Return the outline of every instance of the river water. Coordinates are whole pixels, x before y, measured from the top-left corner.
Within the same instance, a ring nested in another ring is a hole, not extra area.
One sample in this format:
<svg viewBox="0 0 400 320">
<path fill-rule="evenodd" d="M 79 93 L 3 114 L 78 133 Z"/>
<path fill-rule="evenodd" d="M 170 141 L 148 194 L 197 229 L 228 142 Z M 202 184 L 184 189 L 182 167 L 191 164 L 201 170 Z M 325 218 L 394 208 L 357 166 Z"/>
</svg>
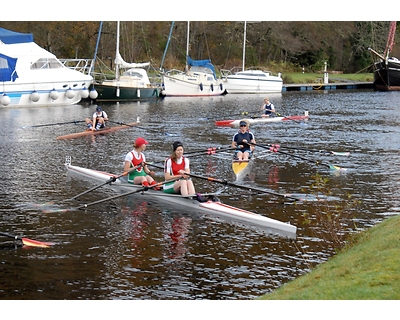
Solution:
<svg viewBox="0 0 400 320">
<path fill-rule="evenodd" d="M 381 93 L 368 90 L 286 92 L 269 96 L 281 115 L 297 115 L 309 110 L 310 118 L 305 122 L 292 121 L 250 126 L 259 144 L 278 144 L 289 147 L 351 152 L 349 157 L 313 152 L 296 153 L 307 160 L 279 153 L 272 153 L 255 161 L 250 173 L 241 183 L 268 189 L 278 193 L 316 194 L 313 188 L 317 175 L 325 179 L 330 196 L 323 209 L 315 203 L 290 204 L 275 196 L 251 194 L 246 190 L 229 187 L 222 191 L 222 202 L 296 225 L 297 239 L 289 239 L 244 225 L 194 213 L 184 208 L 171 208 L 150 202 L 138 196 L 123 197 L 97 205 L 88 211 L 42 211 L 46 207 L 68 208 L 78 205 L 68 199 L 98 184 L 68 174 L 63 166 L 66 156 L 72 156 L 72 164 L 118 174 L 122 172 L 123 160 L 136 137 L 142 136 L 150 142 L 146 151 L 147 161 L 160 161 L 171 153 L 171 144 L 181 139 L 187 152 L 215 147 L 227 147 L 237 129 L 216 126 L 213 122 L 247 110 L 251 116 L 258 114 L 264 95 L 230 95 L 208 98 L 167 98 L 161 101 L 119 104 L 101 104 L 112 121 L 131 123 L 140 115 L 141 126 L 100 136 L 78 138 L 73 140 L 56 140 L 57 136 L 84 130 L 83 123 L 26 128 L 33 125 L 59 123 L 80 120 L 92 115 L 96 107 L 84 104 L 63 107 L 0 109 L 1 138 L 0 231 L 41 241 L 55 242 L 50 248 L 22 247 L 9 238 L 1 238 L 0 299 L 21 300 L 97 300 L 101 299 L 164 300 L 249 300 L 270 292 L 305 273 L 335 254 L 335 249 L 322 235 L 325 230 L 315 233 L 318 213 L 357 201 L 344 210 L 351 219 L 341 230 L 345 233 L 368 228 L 388 217 L 399 213 L 399 184 L 397 176 L 400 152 L 399 126 L 400 116 L 400 92 Z M 192 173 L 235 182 L 229 160 L 205 155 L 191 158 Z M 92 202 L 116 194 L 114 190 L 104 187 L 84 195 L 80 201 Z M 224 186 L 195 178 L 196 189 L 203 192 L 220 190 Z M 348 171 L 333 171 L 316 161 L 341 167 Z M 312 222 L 305 225 L 303 216 L 308 216 Z M 154 168 L 160 181 L 163 174 Z M 293 153 L 291 149 L 280 149 Z"/>
</svg>

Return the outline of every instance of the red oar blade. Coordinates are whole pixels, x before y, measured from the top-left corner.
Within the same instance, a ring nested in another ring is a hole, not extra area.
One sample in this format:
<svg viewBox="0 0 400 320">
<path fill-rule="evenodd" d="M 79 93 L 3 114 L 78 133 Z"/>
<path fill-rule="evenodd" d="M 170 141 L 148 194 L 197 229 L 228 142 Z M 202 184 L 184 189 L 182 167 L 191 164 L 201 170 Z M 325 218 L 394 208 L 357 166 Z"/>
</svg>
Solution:
<svg viewBox="0 0 400 320">
<path fill-rule="evenodd" d="M 46 242 L 41 242 L 39 241 L 26 238 L 23 238 L 21 239 L 23 244 L 28 246 L 39 247 L 47 248 L 53 245 L 54 245 L 54 243 Z"/>
</svg>

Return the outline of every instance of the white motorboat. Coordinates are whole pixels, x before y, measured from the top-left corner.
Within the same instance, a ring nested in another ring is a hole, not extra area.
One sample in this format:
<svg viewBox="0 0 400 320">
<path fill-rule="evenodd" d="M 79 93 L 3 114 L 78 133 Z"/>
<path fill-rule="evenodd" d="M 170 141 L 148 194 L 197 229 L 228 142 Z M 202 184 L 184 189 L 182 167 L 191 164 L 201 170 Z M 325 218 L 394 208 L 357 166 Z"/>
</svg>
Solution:
<svg viewBox="0 0 400 320">
<path fill-rule="evenodd" d="M 261 94 L 266 93 L 278 93 L 282 92 L 283 81 L 280 76 L 272 76 L 269 72 L 265 72 L 261 70 L 242 70 L 244 71 L 239 71 L 232 74 L 225 75 L 223 78 L 225 88 L 228 94 L 253 93 Z"/>
<path fill-rule="evenodd" d="M 69 68 L 62 64 L 56 56 L 34 43 L 32 34 L 19 33 L 0 28 L 0 107 L 41 106 L 68 105 L 76 104 L 83 98 L 87 98 L 90 94 L 88 89 L 94 79 L 91 76 Z"/>
</svg>

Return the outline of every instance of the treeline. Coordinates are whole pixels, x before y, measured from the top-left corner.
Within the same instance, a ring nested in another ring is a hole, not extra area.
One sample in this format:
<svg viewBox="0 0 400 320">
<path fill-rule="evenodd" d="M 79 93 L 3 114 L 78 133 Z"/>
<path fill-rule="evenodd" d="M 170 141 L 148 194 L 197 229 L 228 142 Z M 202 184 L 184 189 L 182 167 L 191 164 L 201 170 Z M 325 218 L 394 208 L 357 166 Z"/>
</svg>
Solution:
<svg viewBox="0 0 400 320">
<path fill-rule="evenodd" d="M 382 53 L 385 49 L 390 22 L 346 22 L 342 21 L 328 22 L 312 22 L 300 21 L 288 22 L 265 21 L 247 23 L 246 36 L 246 67 L 262 67 L 275 72 L 300 70 L 303 66 L 309 71 L 321 71 L 326 60 L 330 69 L 350 73 L 371 71 L 372 59 L 368 47 Z M 53 53 L 60 58 L 93 58 L 99 31 L 100 22 L 67 21 L 43 22 L 29 21 L 27 22 L 0 22 L 0 27 L 14 31 L 32 33 L 37 44 Z M 194 59 L 211 59 L 217 69 L 229 69 L 242 66 L 244 22 L 214 21 L 192 21 L 190 25 L 190 48 L 189 55 Z M 120 39 L 120 52 L 126 62 L 145 62 L 150 61 L 155 68 L 160 68 L 172 22 L 162 21 L 152 21 L 134 22 L 121 22 Z M 187 22 L 179 21 L 174 23 L 171 40 L 162 67 L 166 69 L 183 69 L 185 62 L 187 35 Z M 107 21 L 103 23 L 97 57 L 111 66 L 115 58 L 116 38 L 116 22 Z M 393 55 L 400 51 L 400 47 L 395 45 Z"/>
</svg>

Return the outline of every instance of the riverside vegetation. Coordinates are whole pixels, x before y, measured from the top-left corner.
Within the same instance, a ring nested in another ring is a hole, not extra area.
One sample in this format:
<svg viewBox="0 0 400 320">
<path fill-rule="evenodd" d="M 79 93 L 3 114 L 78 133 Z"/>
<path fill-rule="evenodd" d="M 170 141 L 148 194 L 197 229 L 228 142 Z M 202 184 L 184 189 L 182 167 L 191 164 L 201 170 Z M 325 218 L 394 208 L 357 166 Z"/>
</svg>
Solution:
<svg viewBox="0 0 400 320">
<path fill-rule="evenodd" d="M 330 258 L 327 262 L 320 264 L 314 268 L 310 265 L 311 272 L 297 278 L 274 291 L 259 298 L 264 300 L 400 300 L 400 260 L 398 252 L 400 252 L 400 216 L 392 217 L 366 230 L 357 233 L 357 227 L 352 220 L 352 211 L 357 209 L 358 201 L 348 196 L 344 205 L 332 207 L 326 202 L 317 202 L 311 210 L 303 216 L 304 222 L 312 226 L 317 236 L 332 245 L 338 253 Z M 316 174 L 314 189 L 317 194 L 330 195 L 331 191 L 326 187 L 328 180 Z M 295 246 L 298 240 L 293 241 Z"/>
</svg>

